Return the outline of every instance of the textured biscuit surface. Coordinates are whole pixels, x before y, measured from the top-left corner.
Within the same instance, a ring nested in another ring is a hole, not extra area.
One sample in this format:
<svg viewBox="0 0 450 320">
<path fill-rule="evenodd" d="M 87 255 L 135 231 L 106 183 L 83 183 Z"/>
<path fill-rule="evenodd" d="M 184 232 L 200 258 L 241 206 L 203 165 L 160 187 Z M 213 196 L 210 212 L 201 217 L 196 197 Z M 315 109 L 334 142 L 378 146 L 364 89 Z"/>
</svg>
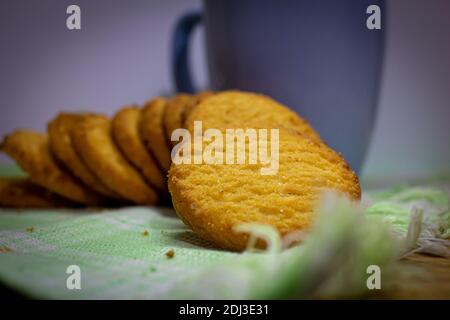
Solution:
<svg viewBox="0 0 450 320">
<path fill-rule="evenodd" d="M 202 102 L 208 98 L 214 95 L 215 93 L 212 91 L 203 91 L 196 94 L 197 103 L 201 103 Z"/>
<path fill-rule="evenodd" d="M 145 144 L 147 148 L 154 156 L 157 160 L 164 174 L 166 174 L 170 167 L 171 161 L 170 148 L 167 142 L 164 124 L 164 117 L 167 101 L 162 98 L 156 98 L 146 103 L 142 111 L 142 118 L 140 132 Z"/>
<path fill-rule="evenodd" d="M 195 96 L 190 95 L 186 94 L 179 94 L 173 98 L 168 100 L 166 108 L 164 112 L 164 126 L 167 140 L 169 143 L 169 145 L 174 145 L 177 143 L 171 140 L 171 135 L 174 130 L 184 127 L 185 113 L 190 106 L 195 104 L 197 100 Z"/>
<path fill-rule="evenodd" d="M 337 153 L 322 143 L 318 143 L 290 129 L 279 129 L 279 171 L 273 175 L 261 175 L 260 168 L 266 166 L 260 162 L 256 164 L 249 164 L 247 159 L 246 164 L 173 164 L 169 173 L 169 189 L 177 213 L 192 230 L 202 237 L 213 242 L 221 247 L 232 250 L 243 250 L 247 243 L 248 235 L 234 232 L 232 228 L 243 223 L 257 223 L 275 226 L 282 236 L 297 230 L 307 230 L 314 216 L 315 207 L 323 190 L 330 189 L 343 193 L 354 199 L 360 199 L 360 189 L 357 176 Z M 272 146 L 271 139 L 268 146 Z"/>
<path fill-rule="evenodd" d="M 139 169 L 148 182 L 159 191 L 165 193 L 167 189 L 165 176 L 163 175 L 156 162 L 156 161 L 147 150 L 141 137 L 139 131 L 142 116 L 140 108 L 131 106 L 122 109 L 115 115 L 112 121 L 112 134 L 117 145 L 126 157 L 135 167 Z"/>
<path fill-rule="evenodd" d="M 173 131 L 179 128 L 185 128 L 185 123 L 187 118 L 189 114 L 198 104 L 202 102 L 207 98 L 213 95 L 213 92 L 208 91 L 204 91 L 195 95 L 179 94 L 173 98 L 168 101 L 166 109 L 164 113 L 164 126 L 166 133 L 167 140 L 170 146 L 173 146 L 177 144 L 177 141 L 171 141 L 171 135 Z"/>
<path fill-rule="evenodd" d="M 158 200 L 158 194 L 145 181 L 135 168 L 128 162 L 114 143 L 111 133 L 111 121 L 106 117 L 98 115 L 99 116 L 85 116 L 78 127 L 72 131 L 72 140 L 76 150 L 83 160 L 86 165 L 101 179 L 106 186 L 124 198 L 129 200 L 138 204 L 155 204 Z"/>
<path fill-rule="evenodd" d="M 70 207 L 75 205 L 71 202 L 56 195 L 43 188 L 38 186 L 31 182 L 28 178 L 0 177 L 0 206 L 9 208 L 32 209 L 40 209 L 51 208 Z"/>
<path fill-rule="evenodd" d="M 84 163 L 75 150 L 72 144 L 72 140 L 70 134 L 79 124 L 83 117 L 83 114 L 65 113 L 61 113 L 55 118 L 48 123 L 48 131 L 50 147 L 53 154 L 72 174 L 76 176 L 89 187 L 101 194 L 110 197 L 116 197 L 116 195 L 104 185 L 102 181 L 96 177 Z"/>
<path fill-rule="evenodd" d="M 0 149 L 11 157 L 29 176 L 33 182 L 55 193 L 79 203 L 90 205 L 95 205 L 103 203 L 104 199 L 87 187 L 79 182 L 79 181 L 57 164 L 50 151 L 48 141 L 48 137 L 46 134 L 28 130 L 17 130 L 6 136 L 0 147 Z"/>
<path fill-rule="evenodd" d="M 208 98 L 214 95 L 215 93 L 211 91 L 203 91 L 195 95 L 195 98 L 194 103 L 193 103 L 186 105 L 183 120 L 183 127 L 185 128 L 186 121 L 189 115 L 195 108 L 198 105 L 204 101 Z"/>
<path fill-rule="evenodd" d="M 265 123 L 271 125 L 294 129 L 303 134 L 314 141 L 321 141 L 319 135 L 306 121 L 291 110 L 270 98 L 262 95 L 251 93 L 236 91 L 225 91 L 220 93 L 210 96 L 193 108 L 186 119 L 185 126 L 190 131 L 194 130 L 194 121 L 202 121 L 202 125 L 203 129 L 214 128 L 240 128 L 259 123 Z"/>
</svg>

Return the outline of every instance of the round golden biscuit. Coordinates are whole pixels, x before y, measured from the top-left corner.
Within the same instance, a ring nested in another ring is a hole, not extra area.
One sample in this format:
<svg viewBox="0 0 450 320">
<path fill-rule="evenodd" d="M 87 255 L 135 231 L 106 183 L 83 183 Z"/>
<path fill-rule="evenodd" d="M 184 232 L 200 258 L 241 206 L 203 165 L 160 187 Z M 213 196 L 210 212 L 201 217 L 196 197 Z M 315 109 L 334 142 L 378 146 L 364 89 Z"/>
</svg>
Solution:
<svg viewBox="0 0 450 320">
<path fill-rule="evenodd" d="M 93 174 L 75 151 L 73 146 L 70 134 L 71 131 L 78 126 L 84 115 L 71 113 L 61 113 L 55 118 L 48 123 L 48 135 L 49 137 L 50 149 L 57 160 L 68 169 L 71 173 L 77 177 L 89 187 L 101 194 L 108 197 L 116 198 L 118 196 L 106 187 L 100 179 Z"/>
<path fill-rule="evenodd" d="M 156 98 L 146 103 L 142 111 L 142 118 L 140 132 L 145 144 L 147 148 L 157 160 L 164 174 L 166 174 L 170 167 L 171 162 L 170 149 L 166 138 L 164 124 L 164 117 L 167 101 L 163 98 Z"/>
<path fill-rule="evenodd" d="M 101 179 L 106 186 L 124 198 L 138 204 L 146 204 L 150 205 L 158 202 L 158 195 L 145 181 L 134 167 L 128 162 L 114 143 L 111 133 L 111 121 L 105 116 L 97 115 L 99 116 L 85 116 L 77 128 L 72 131 L 72 141 L 77 152 L 81 157 L 86 165 Z"/>
<path fill-rule="evenodd" d="M 182 126 L 184 128 L 185 128 L 186 120 L 187 119 L 189 115 L 195 107 L 204 101 L 208 98 L 214 95 L 214 92 L 210 91 L 203 91 L 197 94 L 196 94 L 193 100 L 190 104 L 185 105 L 185 108 L 182 121 L 183 121 Z"/>
<path fill-rule="evenodd" d="M 155 160 L 147 150 L 140 135 L 139 130 L 142 118 L 142 113 L 140 107 L 130 106 L 122 109 L 115 115 L 112 121 L 112 133 L 115 142 L 125 156 L 142 174 L 149 184 L 156 188 L 159 191 L 163 193 L 167 193 L 167 187 L 165 175 L 162 174 Z"/>
<path fill-rule="evenodd" d="M 249 236 L 244 233 L 236 233 L 234 227 L 244 223 L 254 223 L 274 226 L 282 236 L 298 230 L 307 230 L 313 221 L 315 208 L 323 191 L 329 189 L 343 193 L 354 199 L 360 199 L 360 188 L 357 176 L 349 167 L 343 158 L 324 144 L 316 142 L 293 130 L 279 128 L 279 144 L 273 143 L 276 139 L 271 130 L 268 139 L 268 159 L 275 159 L 275 161 L 262 162 L 262 153 L 258 153 L 257 162 L 252 164 L 248 156 L 243 164 L 221 164 L 220 159 L 225 163 L 225 142 L 219 152 L 214 153 L 217 161 L 210 164 L 173 163 L 169 173 L 168 183 L 174 207 L 182 220 L 197 234 L 223 248 L 238 251 L 245 249 Z M 262 168 L 269 168 L 272 164 L 272 174 L 262 174 Z M 245 148 L 236 149 L 249 151 L 251 145 L 246 139 Z M 203 156 L 209 144 L 203 140 Z M 276 160 L 276 144 L 279 149 L 277 162 Z M 238 159 L 237 150 L 233 158 Z M 221 133 L 225 134 L 225 129 L 221 129 Z M 257 137 L 264 137 L 261 132 Z"/>
<path fill-rule="evenodd" d="M 202 102 L 208 98 L 214 95 L 215 93 L 212 91 L 203 91 L 197 94 L 196 93 L 197 104 Z"/>
<path fill-rule="evenodd" d="M 207 98 L 213 95 L 213 93 L 209 91 L 204 91 L 195 95 L 179 94 L 173 98 L 168 101 L 166 109 L 164 113 L 164 127 L 166 132 L 166 136 L 169 144 L 172 147 L 178 143 L 177 141 L 171 141 L 171 136 L 173 131 L 179 128 L 185 128 L 185 122 L 188 115 L 198 104 L 202 102 Z"/>
<path fill-rule="evenodd" d="M 31 182 L 28 178 L 10 177 L 0 177 L 0 207 L 23 209 L 44 209 L 68 207 L 74 207 L 75 204 Z"/>
<path fill-rule="evenodd" d="M 178 142 L 174 141 L 171 141 L 171 136 L 173 131 L 180 128 L 184 127 L 185 114 L 186 110 L 190 105 L 194 105 L 197 101 L 195 96 L 190 95 L 186 94 L 179 94 L 174 97 L 168 100 L 167 105 L 165 109 L 163 118 L 165 131 L 167 140 L 169 145 L 173 146 Z"/>
<path fill-rule="evenodd" d="M 4 140 L 0 146 L 0 150 L 7 154 L 28 174 L 31 181 L 51 191 L 64 197 L 79 203 L 89 205 L 98 205 L 104 203 L 105 199 L 80 182 L 57 163 L 50 151 L 48 141 L 48 137 L 46 134 L 28 130 L 17 130 L 6 136 Z"/>
<path fill-rule="evenodd" d="M 294 129 L 303 134 L 313 141 L 321 141 L 319 134 L 302 118 L 288 108 L 266 96 L 257 94 L 237 91 L 225 91 L 208 97 L 191 111 L 186 119 L 185 126 L 188 130 L 193 131 L 194 125 L 194 121 L 202 121 L 202 125 L 203 129 L 214 128 L 240 128 L 259 123 L 263 123 L 286 128 Z"/>
</svg>

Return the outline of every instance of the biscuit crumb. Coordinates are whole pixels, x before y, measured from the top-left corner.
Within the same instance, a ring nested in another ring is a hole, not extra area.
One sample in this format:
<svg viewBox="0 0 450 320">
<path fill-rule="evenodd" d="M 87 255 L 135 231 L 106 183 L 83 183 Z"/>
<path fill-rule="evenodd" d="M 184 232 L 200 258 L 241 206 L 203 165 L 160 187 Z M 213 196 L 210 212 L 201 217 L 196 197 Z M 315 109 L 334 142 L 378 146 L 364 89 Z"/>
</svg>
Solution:
<svg viewBox="0 0 450 320">
<path fill-rule="evenodd" d="M 166 256 L 170 259 L 172 259 L 174 257 L 175 253 L 173 249 L 170 250 L 166 252 Z"/>
<path fill-rule="evenodd" d="M 148 230 L 144 230 L 142 234 L 144 236 L 148 236 L 149 234 Z"/>
<path fill-rule="evenodd" d="M 0 248 L 0 253 L 5 253 L 13 251 L 9 248 L 5 246 L 1 247 Z"/>
<path fill-rule="evenodd" d="M 27 226 L 26 231 L 31 233 L 32 232 L 34 231 L 34 227 L 28 227 Z"/>
</svg>

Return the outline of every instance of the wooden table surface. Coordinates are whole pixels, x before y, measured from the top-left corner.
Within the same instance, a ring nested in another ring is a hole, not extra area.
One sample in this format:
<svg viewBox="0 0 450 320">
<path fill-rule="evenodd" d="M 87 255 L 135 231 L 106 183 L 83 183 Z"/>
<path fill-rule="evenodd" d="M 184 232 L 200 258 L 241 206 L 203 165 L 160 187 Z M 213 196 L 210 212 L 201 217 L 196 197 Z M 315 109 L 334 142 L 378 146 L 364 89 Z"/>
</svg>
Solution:
<svg viewBox="0 0 450 320">
<path fill-rule="evenodd" d="M 404 266 L 411 267 L 409 273 L 402 275 L 394 282 L 390 291 L 383 293 L 381 298 L 396 299 L 445 299 L 450 300 L 450 259 L 419 254 L 414 254 L 399 262 Z"/>
</svg>

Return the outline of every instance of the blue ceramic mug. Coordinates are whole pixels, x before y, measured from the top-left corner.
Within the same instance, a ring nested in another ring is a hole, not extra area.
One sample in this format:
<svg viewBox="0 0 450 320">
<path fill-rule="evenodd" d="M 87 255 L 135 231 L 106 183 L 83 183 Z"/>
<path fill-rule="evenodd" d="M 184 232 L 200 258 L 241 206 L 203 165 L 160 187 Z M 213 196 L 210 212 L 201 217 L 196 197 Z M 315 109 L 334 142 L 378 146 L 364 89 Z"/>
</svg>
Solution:
<svg viewBox="0 0 450 320">
<path fill-rule="evenodd" d="M 291 107 L 308 120 L 330 146 L 342 153 L 354 170 L 358 172 L 361 168 L 370 139 L 375 118 L 384 44 L 383 25 L 381 30 L 369 30 L 366 25 L 368 5 L 379 5 L 383 18 L 385 14 L 384 0 L 286 0 L 282 1 L 268 0 L 204 0 L 203 12 L 188 13 L 179 20 L 174 33 L 172 58 L 174 79 L 177 90 L 183 92 L 195 92 L 196 88 L 192 82 L 188 64 L 189 38 L 194 27 L 201 23 L 205 26 L 206 44 L 211 90 L 239 89 L 266 94 Z"/>
</svg>

